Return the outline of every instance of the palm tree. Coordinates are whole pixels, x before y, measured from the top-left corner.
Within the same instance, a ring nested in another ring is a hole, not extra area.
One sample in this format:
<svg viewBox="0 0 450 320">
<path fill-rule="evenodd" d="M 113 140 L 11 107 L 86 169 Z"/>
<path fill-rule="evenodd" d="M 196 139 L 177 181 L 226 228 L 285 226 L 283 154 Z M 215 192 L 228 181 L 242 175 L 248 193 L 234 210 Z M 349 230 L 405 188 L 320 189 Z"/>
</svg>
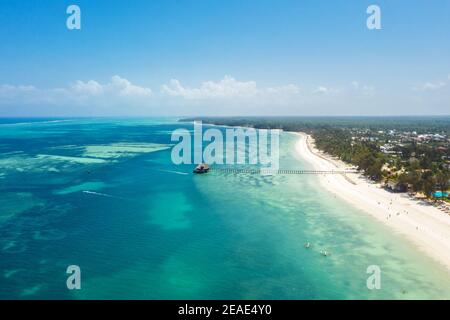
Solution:
<svg viewBox="0 0 450 320">
<path fill-rule="evenodd" d="M 426 196 L 429 197 L 430 195 L 436 200 L 434 197 L 434 194 L 436 182 L 434 177 L 430 176 L 429 176 L 425 178 L 423 182 L 423 189 Z"/>
</svg>

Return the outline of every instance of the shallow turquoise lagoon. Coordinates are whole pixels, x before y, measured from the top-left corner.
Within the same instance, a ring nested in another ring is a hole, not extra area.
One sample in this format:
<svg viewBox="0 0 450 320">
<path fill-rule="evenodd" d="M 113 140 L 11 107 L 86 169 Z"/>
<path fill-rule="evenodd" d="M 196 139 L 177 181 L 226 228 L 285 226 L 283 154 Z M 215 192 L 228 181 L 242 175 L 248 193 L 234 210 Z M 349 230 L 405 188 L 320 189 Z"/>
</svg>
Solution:
<svg viewBox="0 0 450 320">
<path fill-rule="evenodd" d="M 192 165 L 174 165 L 171 161 L 171 132 L 178 128 L 193 129 L 191 124 L 179 123 L 174 119 L 2 119 L 0 123 L 0 299 L 364 299 L 379 299 L 450 298 L 450 276 L 444 268 L 424 256 L 400 236 L 322 189 L 314 175 L 263 175 L 214 171 L 205 175 L 192 175 Z M 309 169 L 294 152 L 295 135 L 283 133 L 280 140 L 282 169 Z M 71 291 L 66 288 L 66 267 L 74 264 L 81 267 L 81 290 Z M 381 267 L 381 290 L 367 290 L 367 268 L 370 264 Z M 331 253 L 327 258 L 319 253 L 324 250 Z M 306 241 L 312 245 L 308 250 L 304 246 Z"/>
</svg>

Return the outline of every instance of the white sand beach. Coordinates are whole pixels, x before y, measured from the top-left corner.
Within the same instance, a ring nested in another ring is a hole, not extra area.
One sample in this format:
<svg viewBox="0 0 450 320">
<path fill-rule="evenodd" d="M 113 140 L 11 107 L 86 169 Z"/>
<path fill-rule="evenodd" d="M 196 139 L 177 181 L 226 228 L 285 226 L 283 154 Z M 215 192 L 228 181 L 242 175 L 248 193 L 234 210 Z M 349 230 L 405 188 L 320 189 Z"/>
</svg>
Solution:
<svg viewBox="0 0 450 320">
<path fill-rule="evenodd" d="M 344 175 L 336 174 L 321 175 L 320 180 L 323 186 L 332 193 L 384 223 L 392 228 L 393 232 L 398 232 L 414 243 L 417 247 L 429 256 L 444 265 L 450 273 L 450 216 L 426 202 L 414 199 L 405 193 L 392 193 L 383 189 L 380 184 L 372 182 L 356 172 Z M 341 161 L 332 158 L 315 149 L 312 137 L 304 133 L 298 133 L 299 139 L 296 145 L 296 152 L 317 170 L 345 170 L 351 168 Z"/>
</svg>

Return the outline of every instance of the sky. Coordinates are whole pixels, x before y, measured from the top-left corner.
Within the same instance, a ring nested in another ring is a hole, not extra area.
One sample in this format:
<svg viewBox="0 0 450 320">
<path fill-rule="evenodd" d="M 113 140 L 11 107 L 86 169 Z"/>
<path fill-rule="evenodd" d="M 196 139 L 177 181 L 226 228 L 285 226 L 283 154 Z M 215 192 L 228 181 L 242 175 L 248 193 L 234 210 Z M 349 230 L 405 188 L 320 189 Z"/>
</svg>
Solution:
<svg viewBox="0 0 450 320">
<path fill-rule="evenodd" d="M 0 0 L 0 117 L 117 116 L 270 115 L 450 115 L 450 0 L 370 0 L 239 0 L 134 0 L 130 1 L 108 0 Z M 77 5 L 81 11 L 81 30 L 69 30 L 65 21 L 71 16 L 65 12 L 70 5 Z M 371 31 L 365 23 L 370 15 L 366 11 L 370 5 L 377 5 L 381 11 L 381 29 Z"/>
</svg>

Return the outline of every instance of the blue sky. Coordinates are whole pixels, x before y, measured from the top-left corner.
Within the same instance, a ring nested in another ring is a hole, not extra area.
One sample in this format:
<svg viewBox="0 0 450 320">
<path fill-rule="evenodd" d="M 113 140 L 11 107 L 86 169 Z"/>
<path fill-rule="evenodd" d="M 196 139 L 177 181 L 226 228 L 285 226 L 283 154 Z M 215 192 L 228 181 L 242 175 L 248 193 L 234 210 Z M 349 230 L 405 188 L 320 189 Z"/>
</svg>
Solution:
<svg viewBox="0 0 450 320">
<path fill-rule="evenodd" d="M 81 1 L 47 0 L 0 0 L 0 116 L 148 115 L 274 115 L 351 115 L 432 114 L 450 114 L 450 0 L 387 1 L 267 0 L 227 1 L 209 0 L 169 0 L 139 1 L 95 0 Z M 382 30 L 370 30 L 366 28 L 367 8 L 371 3 L 381 7 Z M 67 30 L 66 25 L 66 8 L 73 3 L 81 8 L 81 30 Z"/>
</svg>

